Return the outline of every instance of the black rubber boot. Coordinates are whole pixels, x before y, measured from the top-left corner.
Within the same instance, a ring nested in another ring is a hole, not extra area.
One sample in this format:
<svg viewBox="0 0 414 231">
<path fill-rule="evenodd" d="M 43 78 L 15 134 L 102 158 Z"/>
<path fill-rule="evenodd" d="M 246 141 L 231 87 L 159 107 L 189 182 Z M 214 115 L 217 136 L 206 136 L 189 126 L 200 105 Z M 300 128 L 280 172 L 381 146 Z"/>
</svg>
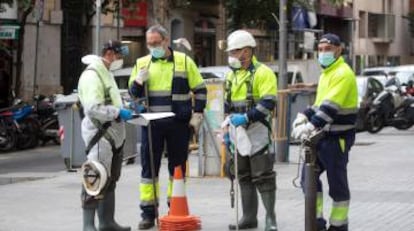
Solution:
<svg viewBox="0 0 414 231">
<path fill-rule="evenodd" d="M 83 231 L 97 231 L 96 227 L 95 226 L 95 208 L 83 208 Z"/>
<path fill-rule="evenodd" d="M 240 190 L 241 194 L 242 206 L 243 215 L 241 219 L 239 220 L 238 227 L 240 230 L 244 229 L 248 229 L 257 228 L 258 224 L 257 225 L 257 221 L 258 201 L 256 188 L 254 184 L 250 182 L 248 183 L 240 183 Z M 236 230 L 236 225 L 230 223 L 229 228 L 231 230 Z"/>
<path fill-rule="evenodd" d="M 145 230 L 150 229 L 155 226 L 155 224 L 154 219 L 145 219 L 145 218 L 139 222 L 138 229 L 141 230 Z"/>
<path fill-rule="evenodd" d="M 328 230 L 329 231 L 348 231 L 348 225 L 337 226 L 333 226 L 331 225 Z"/>
<path fill-rule="evenodd" d="M 274 210 L 275 206 L 275 190 L 270 190 L 272 191 L 267 191 L 261 192 L 262 201 L 266 211 L 265 227 L 265 231 L 277 231 L 277 228 L 276 215 Z"/>
<path fill-rule="evenodd" d="M 99 231 L 130 231 L 132 227 L 123 227 L 116 223 L 114 219 L 115 201 L 115 195 L 114 191 L 107 191 L 103 199 L 99 201 L 98 208 L 99 227 Z"/>
</svg>

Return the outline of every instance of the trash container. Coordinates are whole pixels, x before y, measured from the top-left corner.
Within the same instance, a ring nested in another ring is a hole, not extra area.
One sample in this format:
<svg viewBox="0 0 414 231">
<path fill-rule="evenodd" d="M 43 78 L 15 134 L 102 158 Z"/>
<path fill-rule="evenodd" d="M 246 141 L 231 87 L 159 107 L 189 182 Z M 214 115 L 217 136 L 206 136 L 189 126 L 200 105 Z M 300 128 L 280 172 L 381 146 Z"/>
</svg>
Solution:
<svg viewBox="0 0 414 231">
<path fill-rule="evenodd" d="M 61 154 L 68 169 L 79 168 L 86 159 L 85 150 L 86 147 L 81 135 L 81 120 L 78 108 L 73 106 L 79 97 L 74 93 L 70 95 L 58 96 L 54 104 L 55 109 L 58 113 L 58 117 L 60 129 L 63 133 L 63 139 L 61 143 Z M 124 159 L 131 163 L 133 163 L 139 153 L 140 131 L 140 127 L 125 122 L 126 132 L 126 140 L 124 146 Z"/>
</svg>

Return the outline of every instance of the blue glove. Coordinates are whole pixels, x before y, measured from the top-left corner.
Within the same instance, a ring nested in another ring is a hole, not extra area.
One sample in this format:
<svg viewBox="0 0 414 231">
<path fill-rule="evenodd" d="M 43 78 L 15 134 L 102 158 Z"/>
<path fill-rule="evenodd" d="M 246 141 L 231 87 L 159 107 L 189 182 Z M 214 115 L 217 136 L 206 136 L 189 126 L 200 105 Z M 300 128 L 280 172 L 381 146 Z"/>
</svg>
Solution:
<svg viewBox="0 0 414 231">
<path fill-rule="evenodd" d="M 130 108 L 134 110 L 136 114 L 137 112 L 137 114 L 144 113 L 146 111 L 146 107 L 145 109 L 144 105 L 141 104 L 136 102 L 131 102 L 130 104 Z"/>
<path fill-rule="evenodd" d="M 247 124 L 248 120 L 247 115 L 245 114 L 233 114 L 230 118 L 230 120 L 231 124 L 232 124 L 237 127 L 238 126 L 244 125 Z"/>
<path fill-rule="evenodd" d="M 127 109 L 122 109 L 124 108 L 120 109 L 119 114 L 119 118 L 125 121 L 128 120 L 132 119 L 132 111 Z"/>
</svg>

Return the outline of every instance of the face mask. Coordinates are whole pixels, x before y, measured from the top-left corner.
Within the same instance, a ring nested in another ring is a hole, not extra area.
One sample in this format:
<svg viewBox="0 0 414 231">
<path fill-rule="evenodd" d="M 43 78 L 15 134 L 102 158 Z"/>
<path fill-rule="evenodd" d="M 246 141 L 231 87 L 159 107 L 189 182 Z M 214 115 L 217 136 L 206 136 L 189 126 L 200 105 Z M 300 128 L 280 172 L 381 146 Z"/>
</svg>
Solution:
<svg viewBox="0 0 414 231">
<path fill-rule="evenodd" d="M 318 56 L 318 60 L 321 65 L 325 67 L 327 67 L 333 63 L 336 59 L 334 53 L 335 52 L 320 52 Z"/>
<path fill-rule="evenodd" d="M 112 71 L 117 70 L 122 68 L 123 64 L 123 59 L 118 59 L 114 61 L 110 64 L 109 70 Z"/>
<path fill-rule="evenodd" d="M 237 69 L 241 68 L 242 65 L 240 60 L 237 58 L 230 56 L 228 58 L 228 62 L 229 66 L 235 69 Z"/>
<path fill-rule="evenodd" d="M 150 54 L 153 56 L 151 57 L 157 58 L 161 58 L 165 56 L 165 49 L 161 46 L 157 47 L 149 48 L 150 50 Z"/>
</svg>

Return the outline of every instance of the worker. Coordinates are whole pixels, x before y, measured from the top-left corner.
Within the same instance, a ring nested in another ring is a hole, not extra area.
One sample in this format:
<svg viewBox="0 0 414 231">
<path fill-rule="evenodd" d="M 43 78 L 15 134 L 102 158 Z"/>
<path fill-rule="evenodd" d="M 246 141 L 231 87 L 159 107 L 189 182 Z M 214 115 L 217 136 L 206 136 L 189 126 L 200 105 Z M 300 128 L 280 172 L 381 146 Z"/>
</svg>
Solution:
<svg viewBox="0 0 414 231">
<path fill-rule="evenodd" d="M 329 231 L 348 231 L 348 215 L 350 199 L 350 192 L 348 184 L 347 171 L 349 152 L 355 140 L 355 124 L 357 116 L 358 91 L 354 72 L 341 56 L 342 49 L 340 39 L 337 35 L 330 33 L 323 35 L 319 41 L 318 46 L 318 61 L 323 69 L 317 89 L 315 102 L 313 106 L 306 109 L 303 113 L 299 113 L 293 123 L 292 137 L 302 140 L 309 137 L 317 130 L 323 130 L 325 134 L 324 138 L 320 140 L 317 146 L 317 156 L 316 160 L 317 178 L 317 196 L 316 209 L 318 230 L 326 230 L 327 223 L 323 216 L 323 203 L 322 184 L 319 176 L 326 170 L 329 187 L 329 194 L 333 201 L 329 223 Z"/>
<path fill-rule="evenodd" d="M 228 63 L 231 69 L 226 75 L 225 113 L 229 113 L 231 126 L 237 127 L 242 126 L 246 131 L 251 148 L 241 155 L 240 150 L 234 150 L 237 155 L 238 173 L 243 215 L 238 222 L 238 229 L 249 229 L 258 227 L 257 215 L 258 209 L 258 199 L 257 190 L 260 192 L 264 207 L 266 211 L 265 228 L 266 231 L 277 230 L 275 208 L 276 186 L 276 175 L 273 169 L 273 158 L 269 151 L 271 142 L 270 137 L 271 130 L 270 121 L 270 117 L 276 103 L 277 81 L 275 74 L 269 67 L 258 61 L 254 54 L 256 42 L 253 36 L 248 32 L 244 30 L 237 30 L 228 35 L 227 42 Z M 237 228 L 235 224 L 230 224 L 228 229 L 233 230 Z"/>
<path fill-rule="evenodd" d="M 84 117 L 81 124 L 82 137 L 86 145 L 87 160 L 82 166 L 83 185 L 81 197 L 83 212 L 83 231 L 97 231 L 94 224 L 96 208 L 98 212 L 99 224 L 99 230 L 130 231 L 131 227 L 122 227 L 114 221 L 115 201 L 115 188 L 121 172 L 123 153 L 123 145 L 125 141 L 125 126 L 124 121 L 128 120 L 132 118 L 132 111 L 123 108 L 121 96 L 113 75 L 111 71 L 121 68 L 123 63 L 122 57 L 127 54 L 128 49 L 119 42 L 109 40 L 103 47 L 101 57 L 92 55 L 85 56 L 82 60 L 87 66 L 80 77 L 78 85 L 79 100 L 83 108 Z"/>
<path fill-rule="evenodd" d="M 188 148 L 190 136 L 190 125 L 196 130 L 200 127 L 206 102 L 206 87 L 203 79 L 193 60 L 184 53 L 172 50 L 169 46 L 170 42 L 168 31 L 160 25 L 153 25 L 146 31 L 146 43 L 150 54 L 136 60 L 136 64 L 133 68 L 129 81 L 129 92 L 135 98 L 147 97 L 146 110 L 150 112 L 173 112 L 176 116 L 157 120 L 151 121 L 151 137 L 149 137 L 147 126 L 142 128 L 141 162 L 142 166 L 140 188 L 140 206 L 142 219 L 137 227 L 141 230 L 150 229 L 155 225 L 156 211 L 155 207 L 158 200 L 154 195 L 159 195 L 158 190 L 154 192 L 154 187 L 159 189 L 158 175 L 165 142 L 168 155 L 168 166 L 170 177 L 167 194 L 169 202 L 172 192 L 172 178 L 175 166 L 182 166 L 185 173 L 185 165 L 188 155 Z M 153 155 L 155 174 L 151 174 L 151 155 Z M 150 140 L 152 140 L 152 147 L 153 153 L 149 151 Z M 194 95 L 194 102 L 191 97 L 191 91 Z"/>
</svg>

